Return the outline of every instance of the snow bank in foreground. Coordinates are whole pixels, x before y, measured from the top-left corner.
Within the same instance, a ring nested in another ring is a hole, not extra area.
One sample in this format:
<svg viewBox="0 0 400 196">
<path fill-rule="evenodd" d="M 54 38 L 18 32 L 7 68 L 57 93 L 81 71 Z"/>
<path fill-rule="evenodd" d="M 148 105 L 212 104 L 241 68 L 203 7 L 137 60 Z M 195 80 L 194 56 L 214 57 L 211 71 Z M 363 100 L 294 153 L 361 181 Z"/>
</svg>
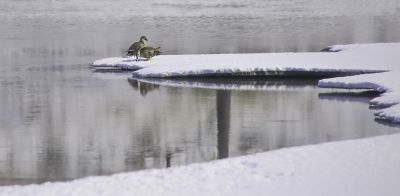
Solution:
<svg viewBox="0 0 400 196">
<path fill-rule="evenodd" d="M 399 78 L 400 74 L 400 71 L 392 71 L 390 72 L 374 74 L 368 74 L 355 76 L 343 77 L 320 80 L 318 84 L 321 87 L 341 88 L 354 89 L 371 89 L 380 92 L 385 92 L 378 97 L 370 101 L 371 106 L 378 108 L 374 113 L 377 118 L 387 120 L 393 122 L 400 123 L 400 93 L 400 82 Z"/>
<path fill-rule="evenodd" d="M 398 152 L 400 141 L 400 134 L 371 138 L 353 141 L 346 141 L 322 144 L 313 146 L 305 146 L 292 148 L 206 163 L 159 170 L 151 170 L 113 175 L 109 177 L 92 177 L 69 182 L 55 183 L 48 183 L 41 185 L 18 186 L 0 187 L 0 195 L 16 196 L 21 195 L 38 195 L 42 196 L 55 195 L 59 196 L 64 195 L 162 195 L 166 196 L 187 195 L 213 195 L 217 196 L 224 195 L 294 195 L 303 196 L 318 195 L 334 196 L 341 195 L 354 195 L 373 196 L 377 195 L 394 196 L 400 194 L 398 186 L 400 182 L 400 156 Z"/>
</svg>

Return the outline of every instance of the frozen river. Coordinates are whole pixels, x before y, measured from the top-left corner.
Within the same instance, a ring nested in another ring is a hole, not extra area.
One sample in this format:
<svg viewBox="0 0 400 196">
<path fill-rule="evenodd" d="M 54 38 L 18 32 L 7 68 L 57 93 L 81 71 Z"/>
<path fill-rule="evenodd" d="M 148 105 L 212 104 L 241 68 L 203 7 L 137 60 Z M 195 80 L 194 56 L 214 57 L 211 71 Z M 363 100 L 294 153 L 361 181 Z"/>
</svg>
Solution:
<svg viewBox="0 0 400 196">
<path fill-rule="evenodd" d="M 73 179 L 91 175 L 103 175 L 126 171 L 173 166 L 294 146 L 396 133 L 399 129 L 376 123 L 368 107 L 368 101 L 376 95 L 369 93 L 351 92 L 316 88 L 314 80 L 224 81 L 242 85 L 269 86 L 268 90 L 256 91 L 231 90 L 227 91 L 159 86 L 126 79 L 131 75 L 127 73 L 94 73 L 87 67 L 93 60 L 110 56 L 117 56 L 144 33 L 149 38 L 150 44 L 162 47 L 163 54 L 318 51 L 328 45 L 367 42 L 400 42 L 400 1 L 314 1 L 310 0 L 288 1 L 230 1 L 218 0 L 207 3 L 194 1 L 175 1 L 169 4 L 162 1 L 133 3 L 127 0 L 112 1 L 88 0 L 41 1 L 37 0 L 22 1 L 2 0 L 0 6 L 0 184 L 18 184 Z"/>
</svg>

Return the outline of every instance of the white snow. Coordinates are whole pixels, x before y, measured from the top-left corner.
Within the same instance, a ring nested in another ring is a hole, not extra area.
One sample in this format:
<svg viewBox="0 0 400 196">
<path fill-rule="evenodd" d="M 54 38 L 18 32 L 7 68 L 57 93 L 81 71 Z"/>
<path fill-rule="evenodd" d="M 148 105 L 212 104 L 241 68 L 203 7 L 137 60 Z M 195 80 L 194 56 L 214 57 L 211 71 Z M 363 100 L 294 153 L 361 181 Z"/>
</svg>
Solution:
<svg viewBox="0 0 400 196">
<path fill-rule="evenodd" d="M 389 93 L 384 93 L 380 95 L 382 96 L 372 99 L 370 102 L 371 106 L 382 107 L 387 107 L 400 103 L 400 93 L 392 92 L 387 92 Z"/>
<path fill-rule="evenodd" d="M 318 85 L 321 87 L 354 89 L 372 89 L 382 93 L 380 96 L 370 101 L 371 106 L 378 108 L 374 113 L 377 118 L 391 122 L 400 123 L 400 78 L 399 80 L 400 72 L 400 60 L 398 55 L 400 50 L 400 43 L 394 43 L 385 46 L 381 45 L 370 44 L 362 46 L 362 50 L 359 50 L 361 45 L 341 45 L 330 47 L 331 51 L 340 51 L 351 54 L 361 53 L 367 51 L 374 51 L 375 54 L 372 58 L 380 58 L 382 64 L 390 65 L 387 69 L 391 71 L 385 73 L 369 74 L 354 76 L 342 77 L 320 80 Z M 358 58 L 354 58 L 354 61 L 358 61 Z M 373 54 L 371 53 L 366 53 L 366 55 Z M 370 58 L 367 56 L 364 58 Z M 393 55 L 393 58 L 389 57 Z"/>
<path fill-rule="evenodd" d="M 390 121 L 391 122 L 400 123 L 400 109 L 399 105 L 400 101 L 400 82 L 399 78 L 400 74 L 400 71 L 394 70 L 386 73 L 370 74 L 360 75 L 356 76 L 342 77 L 320 80 L 318 85 L 321 87 L 332 87 L 336 88 L 357 89 L 371 89 L 379 92 L 383 92 L 380 96 L 370 101 L 371 106 L 378 108 L 374 113 L 377 118 Z"/>
<path fill-rule="evenodd" d="M 343 46 L 333 46 L 332 48 L 336 50 L 343 50 L 340 52 L 326 52 L 304 53 L 269 53 L 247 54 L 221 54 L 199 55 L 169 55 L 160 56 L 149 61 L 139 62 L 132 62 L 126 63 L 127 66 L 132 65 L 137 65 L 145 68 L 134 72 L 134 76 L 149 77 L 178 77 L 187 76 L 210 75 L 238 74 L 241 75 L 276 75 L 285 74 L 285 72 L 300 72 L 300 74 L 327 73 L 346 74 L 369 72 L 373 72 L 379 70 L 389 70 L 393 67 L 397 66 L 397 55 L 400 44 L 395 43 L 389 44 L 363 44 Z"/>
<path fill-rule="evenodd" d="M 93 61 L 92 67 L 97 69 L 112 68 L 128 70 L 135 70 L 143 68 L 143 66 L 137 66 L 129 62 L 137 62 L 136 57 L 126 56 L 128 57 L 114 57 L 97 60 L 94 63 Z"/>
<path fill-rule="evenodd" d="M 302 76 L 307 75 L 326 76 L 351 75 L 363 73 L 371 73 L 380 71 L 389 70 L 397 66 L 397 52 L 400 44 L 396 43 L 388 43 L 386 44 L 367 44 L 345 45 L 332 46 L 330 50 L 339 52 L 290 53 L 267 53 L 245 54 L 217 54 L 195 55 L 167 55 L 157 56 L 148 61 L 137 61 L 131 58 L 122 58 L 118 63 L 118 58 L 110 58 L 98 60 L 93 63 L 94 66 L 110 66 L 134 70 L 141 69 L 133 73 L 135 76 L 146 77 L 173 77 L 196 76 L 247 75 L 298 75 Z"/>
<path fill-rule="evenodd" d="M 162 195 L 166 196 L 187 195 L 211 196 L 230 195 L 296 195 L 300 196 L 321 195 L 331 196 L 344 195 L 353 195 L 374 196 L 378 195 L 395 196 L 400 194 L 398 186 L 400 182 L 400 155 L 398 151 L 400 134 L 358 140 L 337 142 L 291 148 L 241 157 L 167 169 L 144 171 L 118 174 L 107 177 L 91 177 L 69 182 L 49 183 L 37 185 L 0 187 L 0 195 L 16 196 L 20 195 L 45 196 L 55 195 L 59 196 L 66 195 L 70 196 L 75 195 Z"/>
<path fill-rule="evenodd" d="M 366 64 L 367 59 L 357 65 L 346 63 L 345 57 L 340 53 L 262 53 L 258 54 L 220 54 L 198 55 L 169 55 L 160 56 L 149 61 L 141 62 L 137 63 L 132 61 L 124 65 L 137 65 L 145 68 L 134 72 L 134 76 L 147 77 L 171 77 L 198 76 L 245 75 L 285 75 L 294 74 L 298 75 L 311 74 L 325 74 L 362 73 L 375 72 L 381 70 L 385 70 L 385 66 L 380 69 L 373 69 L 377 66 L 364 67 L 363 64 L 372 65 L 372 63 Z"/>
</svg>

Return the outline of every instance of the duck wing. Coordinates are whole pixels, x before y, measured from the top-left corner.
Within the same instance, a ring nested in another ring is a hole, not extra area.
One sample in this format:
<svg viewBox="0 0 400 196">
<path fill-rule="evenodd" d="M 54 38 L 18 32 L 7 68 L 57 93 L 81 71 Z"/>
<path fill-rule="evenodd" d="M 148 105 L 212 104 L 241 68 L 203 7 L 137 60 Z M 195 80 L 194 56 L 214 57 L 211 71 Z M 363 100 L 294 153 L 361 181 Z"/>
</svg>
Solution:
<svg viewBox="0 0 400 196">
<path fill-rule="evenodd" d="M 141 47 L 140 48 L 141 43 L 140 42 L 136 42 L 134 43 L 130 46 L 128 50 L 136 51 L 140 49 Z"/>
</svg>

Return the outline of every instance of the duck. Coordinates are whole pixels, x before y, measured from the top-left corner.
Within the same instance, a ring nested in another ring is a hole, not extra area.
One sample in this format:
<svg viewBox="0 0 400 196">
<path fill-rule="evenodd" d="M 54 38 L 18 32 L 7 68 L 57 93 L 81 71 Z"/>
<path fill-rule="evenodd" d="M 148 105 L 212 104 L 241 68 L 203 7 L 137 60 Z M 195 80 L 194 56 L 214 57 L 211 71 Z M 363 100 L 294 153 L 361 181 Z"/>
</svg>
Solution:
<svg viewBox="0 0 400 196">
<path fill-rule="evenodd" d="M 146 58 L 148 60 L 153 57 L 161 54 L 160 47 L 155 48 L 151 47 L 143 47 L 142 49 L 141 47 L 140 53 L 140 57 Z"/>
<path fill-rule="evenodd" d="M 145 35 L 141 36 L 139 41 L 132 44 L 127 51 L 126 50 L 128 56 L 132 56 L 135 55 L 137 60 L 140 56 L 140 50 L 145 47 L 146 47 L 146 42 L 144 42 L 149 40 L 147 39 Z"/>
</svg>

